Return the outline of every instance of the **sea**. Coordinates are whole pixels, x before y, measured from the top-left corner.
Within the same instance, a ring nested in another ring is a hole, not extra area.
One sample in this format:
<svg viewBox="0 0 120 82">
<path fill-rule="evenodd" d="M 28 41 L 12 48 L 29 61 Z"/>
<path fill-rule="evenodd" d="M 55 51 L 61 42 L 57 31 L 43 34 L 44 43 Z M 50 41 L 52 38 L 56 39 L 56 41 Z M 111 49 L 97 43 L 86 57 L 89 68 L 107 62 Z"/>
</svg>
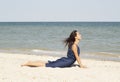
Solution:
<svg viewBox="0 0 120 82">
<path fill-rule="evenodd" d="M 74 30 L 78 30 L 78 32 L 80 32 L 82 36 L 82 40 L 80 41 L 79 46 L 81 50 L 81 54 L 79 55 L 83 58 L 86 58 L 102 60 L 119 61 L 120 61 L 120 22 L 0 22 L 0 52 L 9 53 L 17 53 L 31 55 L 43 55 L 58 56 L 62 57 L 67 55 L 67 47 L 65 47 L 64 40 L 65 38 L 69 37 L 70 33 Z"/>
</svg>

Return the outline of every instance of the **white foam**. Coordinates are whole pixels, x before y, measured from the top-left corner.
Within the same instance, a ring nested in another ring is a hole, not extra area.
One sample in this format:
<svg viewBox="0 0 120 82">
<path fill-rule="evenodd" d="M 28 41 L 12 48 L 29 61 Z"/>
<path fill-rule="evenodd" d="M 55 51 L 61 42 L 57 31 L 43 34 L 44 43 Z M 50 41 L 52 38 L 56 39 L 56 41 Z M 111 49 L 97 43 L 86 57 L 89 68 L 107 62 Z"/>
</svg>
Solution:
<svg viewBox="0 0 120 82">
<path fill-rule="evenodd" d="M 34 52 L 38 53 L 51 54 L 65 54 L 65 52 L 61 51 L 62 52 L 58 51 L 51 51 L 41 50 L 35 49 L 31 51 Z"/>
</svg>

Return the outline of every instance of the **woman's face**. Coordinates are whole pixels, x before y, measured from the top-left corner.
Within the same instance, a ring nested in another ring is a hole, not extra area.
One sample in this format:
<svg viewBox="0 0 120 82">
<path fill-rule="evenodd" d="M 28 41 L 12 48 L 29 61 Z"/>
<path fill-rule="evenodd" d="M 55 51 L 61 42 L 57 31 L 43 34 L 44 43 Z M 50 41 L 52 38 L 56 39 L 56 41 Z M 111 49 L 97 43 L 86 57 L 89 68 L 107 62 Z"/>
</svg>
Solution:
<svg viewBox="0 0 120 82">
<path fill-rule="evenodd" d="M 76 32 L 77 36 L 76 34 L 76 39 L 81 40 L 82 38 L 81 34 L 78 32 Z"/>
</svg>

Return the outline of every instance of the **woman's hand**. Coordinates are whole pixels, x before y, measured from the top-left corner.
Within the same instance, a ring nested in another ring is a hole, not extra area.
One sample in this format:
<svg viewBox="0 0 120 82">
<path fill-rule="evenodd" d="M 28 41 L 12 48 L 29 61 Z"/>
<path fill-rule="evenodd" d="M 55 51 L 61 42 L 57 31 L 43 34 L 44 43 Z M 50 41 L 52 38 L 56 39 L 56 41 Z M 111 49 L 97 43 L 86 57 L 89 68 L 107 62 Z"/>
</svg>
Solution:
<svg viewBox="0 0 120 82">
<path fill-rule="evenodd" d="M 80 68 L 87 68 L 87 66 L 83 65 L 79 65 Z"/>
</svg>

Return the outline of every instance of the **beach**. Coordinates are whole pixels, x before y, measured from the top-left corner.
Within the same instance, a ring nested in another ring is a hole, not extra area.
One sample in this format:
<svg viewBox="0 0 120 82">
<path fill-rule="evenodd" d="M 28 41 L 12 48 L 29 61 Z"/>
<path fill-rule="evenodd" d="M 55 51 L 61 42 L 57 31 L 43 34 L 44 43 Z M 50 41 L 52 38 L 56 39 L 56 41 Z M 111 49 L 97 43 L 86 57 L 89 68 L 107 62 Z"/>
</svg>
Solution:
<svg viewBox="0 0 120 82">
<path fill-rule="evenodd" d="M 47 62 L 49 60 L 55 60 L 59 58 L 59 57 L 48 56 L 44 55 L 38 55 L 40 56 L 36 55 L 18 54 L 8 53 L 0 53 L 0 82 L 120 82 L 120 62 L 110 61 L 97 60 L 89 59 L 83 59 L 82 57 L 82 63 L 88 67 L 86 68 L 79 68 L 78 66 L 74 66 L 67 68 L 53 68 L 47 67 L 49 68 L 43 67 L 21 67 L 21 63 L 22 64 L 28 61 L 35 61 L 39 60 Z M 77 62 L 74 63 L 77 64 Z"/>
</svg>

